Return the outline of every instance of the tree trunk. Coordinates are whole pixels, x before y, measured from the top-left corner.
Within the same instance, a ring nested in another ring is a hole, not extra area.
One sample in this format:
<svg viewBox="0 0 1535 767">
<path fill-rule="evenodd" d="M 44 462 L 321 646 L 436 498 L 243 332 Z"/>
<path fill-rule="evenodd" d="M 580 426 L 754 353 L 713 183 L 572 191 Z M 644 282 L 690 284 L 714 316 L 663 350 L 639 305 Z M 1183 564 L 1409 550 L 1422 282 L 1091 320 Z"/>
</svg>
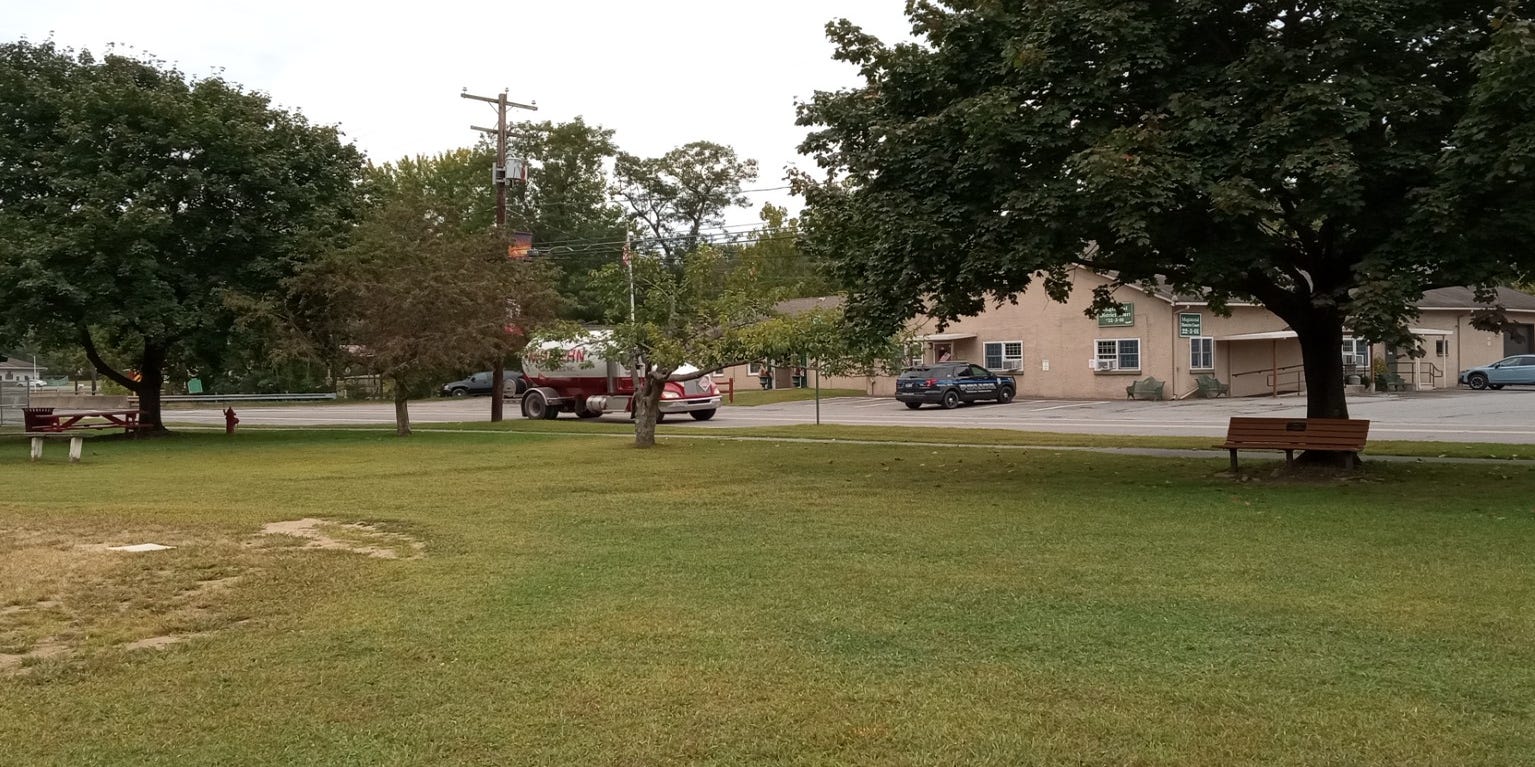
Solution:
<svg viewBox="0 0 1535 767">
<path fill-rule="evenodd" d="M 406 437 L 411 435 L 411 426 L 407 400 L 408 389 L 402 380 L 394 380 L 394 400 L 397 436 Z"/>
<path fill-rule="evenodd" d="M 162 347 L 146 342 L 139 372 L 140 379 L 132 389 L 139 399 L 140 422 L 153 425 L 149 433 L 164 433 L 161 397 L 164 379 L 164 365 L 166 350 Z"/>
<path fill-rule="evenodd" d="M 651 374 L 640 377 L 640 388 L 634 399 L 635 427 L 635 447 L 648 448 L 655 446 L 655 435 L 661 397 L 665 387 L 665 380 L 656 380 Z"/>
<path fill-rule="evenodd" d="M 504 402 L 505 366 L 504 358 L 500 358 L 494 364 L 492 374 L 491 405 L 490 422 L 502 422 L 504 415 Z"/>
<path fill-rule="evenodd" d="M 1341 351 L 1343 325 L 1341 316 L 1312 314 L 1306 323 L 1292 323 L 1301 346 L 1307 399 L 1307 418 L 1348 418 Z M 1326 451 L 1307 451 L 1298 458 L 1300 462 L 1312 465 L 1351 468 L 1358 466 L 1359 461 L 1357 453 Z"/>
<path fill-rule="evenodd" d="M 145 340 L 143 356 L 140 366 L 140 379 L 136 381 L 109 365 L 101 355 L 87 326 L 79 325 L 78 331 L 81 344 L 92 366 L 93 374 L 92 395 L 96 393 L 95 374 L 100 373 L 139 397 L 140 423 L 153 426 L 142 434 L 165 434 L 162 417 L 161 396 L 166 348 Z"/>
<path fill-rule="evenodd" d="M 1341 319 L 1331 317 L 1321 321 L 1295 327 L 1301 348 L 1307 394 L 1307 416 L 1314 418 L 1348 418 L 1341 351 L 1342 327 Z"/>
</svg>

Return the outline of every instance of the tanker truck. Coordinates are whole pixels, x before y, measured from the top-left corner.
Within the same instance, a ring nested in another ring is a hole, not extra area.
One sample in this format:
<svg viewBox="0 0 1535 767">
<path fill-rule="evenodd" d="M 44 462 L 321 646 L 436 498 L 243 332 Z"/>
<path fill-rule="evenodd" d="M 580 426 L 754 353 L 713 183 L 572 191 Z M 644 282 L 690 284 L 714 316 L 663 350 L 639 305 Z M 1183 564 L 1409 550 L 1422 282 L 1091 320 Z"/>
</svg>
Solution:
<svg viewBox="0 0 1535 767">
<path fill-rule="evenodd" d="M 545 342 L 530 346 L 524 355 L 523 370 L 528 386 L 522 397 L 521 408 L 524 417 L 532 419 L 555 419 L 563 412 L 573 413 L 579 418 L 593 418 L 610 413 L 634 414 L 635 380 L 627 363 L 605 358 L 605 336 L 599 330 L 573 342 Z M 713 417 L 721 403 L 721 397 L 709 376 L 705 375 L 681 381 L 675 379 L 698 375 L 698 368 L 685 364 L 674 372 L 663 390 L 658 410 L 658 423 L 668 415 L 687 413 L 696 420 L 705 421 Z"/>
</svg>

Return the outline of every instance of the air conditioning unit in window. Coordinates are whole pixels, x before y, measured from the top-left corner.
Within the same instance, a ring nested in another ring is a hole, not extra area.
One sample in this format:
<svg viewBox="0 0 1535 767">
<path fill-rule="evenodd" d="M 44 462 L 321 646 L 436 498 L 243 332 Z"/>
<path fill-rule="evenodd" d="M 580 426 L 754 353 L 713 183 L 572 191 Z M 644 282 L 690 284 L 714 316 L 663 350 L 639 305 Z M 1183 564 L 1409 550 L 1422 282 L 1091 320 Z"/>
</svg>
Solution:
<svg viewBox="0 0 1535 767">
<path fill-rule="evenodd" d="M 1092 362 L 1092 370 L 1099 372 L 1112 371 L 1117 370 L 1117 361 L 1106 359 L 1094 359 Z"/>
<path fill-rule="evenodd" d="M 1366 358 L 1362 355 L 1343 355 L 1343 365 L 1346 367 L 1353 367 L 1357 368 L 1366 366 Z"/>
</svg>

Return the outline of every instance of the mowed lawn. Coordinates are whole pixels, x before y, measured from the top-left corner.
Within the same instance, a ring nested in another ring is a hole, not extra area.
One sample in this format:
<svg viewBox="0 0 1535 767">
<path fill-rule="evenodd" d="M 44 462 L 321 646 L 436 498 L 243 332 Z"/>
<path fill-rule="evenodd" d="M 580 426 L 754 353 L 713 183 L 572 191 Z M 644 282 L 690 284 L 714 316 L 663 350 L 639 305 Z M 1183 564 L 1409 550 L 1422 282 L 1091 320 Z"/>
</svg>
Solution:
<svg viewBox="0 0 1535 767">
<path fill-rule="evenodd" d="M 1225 455 L 1188 461 L 1031 450 L 680 440 L 639 452 L 619 438 L 497 433 L 421 434 L 403 441 L 381 433 L 248 431 L 135 442 L 88 442 L 84 464 L 65 465 L 60 443 L 33 466 L 20 439 L 0 438 L 0 659 L 0 763 L 23 765 L 961 765 L 1535 765 L 1535 472 L 1525 465 L 1374 464 L 1362 479 L 1307 484 L 1273 479 L 1260 455 L 1247 482 L 1223 476 Z M 304 538 L 260 534 L 264 524 L 309 518 L 372 528 L 326 527 L 344 543 L 369 544 L 399 558 L 300 547 Z M 177 549 L 129 555 L 100 546 L 153 541 Z"/>
</svg>

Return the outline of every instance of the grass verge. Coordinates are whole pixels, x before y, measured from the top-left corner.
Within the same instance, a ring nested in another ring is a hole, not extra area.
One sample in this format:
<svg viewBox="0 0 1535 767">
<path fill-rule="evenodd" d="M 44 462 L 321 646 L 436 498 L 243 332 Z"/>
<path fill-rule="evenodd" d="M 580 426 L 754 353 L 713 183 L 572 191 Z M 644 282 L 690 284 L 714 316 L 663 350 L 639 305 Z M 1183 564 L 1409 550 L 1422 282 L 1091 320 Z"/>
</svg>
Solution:
<svg viewBox="0 0 1535 767">
<path fill-rule="evenodd" d="M 0 654 L 47 650 L 0 679 L 0 739 L 14 764 L 933 764 L 1362 765 L 1530 764 L 1534 753 L 1535 575 L 1527 554 L 1535 544 L 1534 468 L 1519 466 L 1378 465 L 1353 480 L 1303 484 L 1270 478 L 1262 460 L 1240 482 L 1213 472 L 1209 461 L 1022 451 L 951 451 L 909 446 L 677 440 L 646 452 L 617 441 L 524 434 L 420 434 L 405 441 L 376 433 L 255 431 L 88 444 L 85 463 L 25 463 L 21 439 L 1 439 L 0 485 L 13 489 L 0 509 Z M 272 522 L 317 518 L 416 542 L 419 556 L 385 559 L 260 533 Z M 128 556 L 96 547 L 149 539 L 178 548 Z"/>
</svg>

